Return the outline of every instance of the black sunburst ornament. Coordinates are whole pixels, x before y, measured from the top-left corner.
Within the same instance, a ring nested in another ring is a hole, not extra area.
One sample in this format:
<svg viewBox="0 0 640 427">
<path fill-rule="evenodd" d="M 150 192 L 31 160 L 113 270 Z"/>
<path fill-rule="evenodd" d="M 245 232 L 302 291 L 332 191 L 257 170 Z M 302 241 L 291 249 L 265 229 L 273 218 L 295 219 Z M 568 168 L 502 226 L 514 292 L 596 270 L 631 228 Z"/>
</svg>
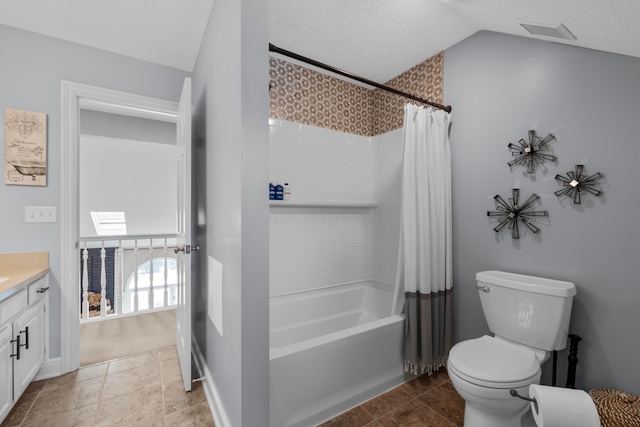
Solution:
<svg viewBox="0 0 640 427">
<path fill-rule="evenodd" d="M 509 167 L 521 165 L 526 168 L 526 172 L 530 174 L 534 172 L 534 164 L 542 164 L 545 160 L 556 161 L 556 156 L 543 151 L 550 151 L 550 144 L 555 140 L 555 136 L 550 133 L 544 138 L 537 137 L 535 130 L 528 130 L 528 142 L 522 139 L 515 144 L 510 142 L 507 148 L 511 149 L 512 156 L 517 157 L 508 163 Z"/>
<path fill-rule="evenodd" d="M 583 175 L 584 165 L 575 165 L 575 171 L 568 171 L 567 174 L 568 178 L 559 174 L 555 176 L 555 179 L 562 182 L 563 188 L 555 192 L 558 197 L 566 195 L 572 198 L 574 204 L 581 204 L 581 194 L 586 192 L 598 197 L 602 192 L 594 188 L 597 184 L 597 180 L 603 178 L 603 175 L 599 172 L 589 176 Z"/>
<path fill-rule="evenodd" d="M 540 230 L 531 222 L 533 217 L 540 216 L 548 217 L 548 211 L 536 211 L 532 210 L 535 202 L 541 198 L 534 193 L 521 205 L 519 205 L 519 189 L 512 189 L 512 196 L 507 204 L 500 195 L 493 196 L 497 204 L 496 211 L 488 211 L 487 215 L 491 217 L 497 217 L 498 224 L 493 231 L 500 232 L 507 226 L 511 231 L 512 239 L 520 239 L 518 223 L 523 223 L 532 233 L 536 233 Z"/>
</svg>

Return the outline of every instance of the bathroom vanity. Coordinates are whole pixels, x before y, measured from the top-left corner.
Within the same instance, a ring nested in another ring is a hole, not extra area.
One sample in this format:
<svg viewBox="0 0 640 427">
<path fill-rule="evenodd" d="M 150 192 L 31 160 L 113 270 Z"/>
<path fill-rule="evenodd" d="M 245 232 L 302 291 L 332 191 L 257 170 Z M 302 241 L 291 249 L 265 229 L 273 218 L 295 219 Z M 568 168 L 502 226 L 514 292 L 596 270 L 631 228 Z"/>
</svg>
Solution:
<svg viewBox="0 0 640 427">
<path fill-rule="evenodd" d="M 4 419 L 41 368 L 46 356 L 48 336 L 48 254 L 43 252 L 11 254 L 0 254 L 0 422 Z"/>
</svg>

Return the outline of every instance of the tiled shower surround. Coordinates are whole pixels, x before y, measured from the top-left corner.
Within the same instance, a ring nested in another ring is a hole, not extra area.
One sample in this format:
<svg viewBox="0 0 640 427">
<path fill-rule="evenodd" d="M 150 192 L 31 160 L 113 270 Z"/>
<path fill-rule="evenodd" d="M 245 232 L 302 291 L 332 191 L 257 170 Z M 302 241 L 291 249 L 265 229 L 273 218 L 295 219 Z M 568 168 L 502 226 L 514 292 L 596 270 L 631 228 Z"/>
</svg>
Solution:
<svg viewBox="0 0 640 427">
<path fill-rule="evenodd" d="M 408 99 L 377 89 L 369 89 L 272 57 L 270 61 L 270 117 L 366 136 L 379 135 L 401 127 L 403 123 L 403 107 Z M 441 52 L 401 74 L 385 84 L 401 91 L 438 103 L 444 103 L 443 88 L 444 54 Z"/>
<path fill-rule="evenodd" d="M 270 158 L 271 178 L 272 182 L 289 182 L 291 190 L 290 204 L 302 202 L 373 202 L 376 207 L 287 207 L 287 202 L 270 209 L 270 294 L 277 295 L 344 283 L 370 279 L 391 284 L 395 277 L 399 227 L 400 184 L 402 133 L 400 129 L 373 137 L 368 137 L 270 118 Z"/>
<path fill-rule="evenodd" d="M 372 280 L 394 284 L 398 241 L 400 205 L 400 183 L 403 115 L 407 99 L 377 89 L 373 90 L 310 70 L 277 58 L 270 58 L 270 182 L 290 183 L 292 202 L 375 202 L 377 206 L 369 208 L 275 207 L 270 208 L 270 295 L 276 295 L 361 280 Z M 411 94 L 443 104 L 443 74 L 444 54 L 440 53 L 391 80 L 388 85 Z"/>
</svg>

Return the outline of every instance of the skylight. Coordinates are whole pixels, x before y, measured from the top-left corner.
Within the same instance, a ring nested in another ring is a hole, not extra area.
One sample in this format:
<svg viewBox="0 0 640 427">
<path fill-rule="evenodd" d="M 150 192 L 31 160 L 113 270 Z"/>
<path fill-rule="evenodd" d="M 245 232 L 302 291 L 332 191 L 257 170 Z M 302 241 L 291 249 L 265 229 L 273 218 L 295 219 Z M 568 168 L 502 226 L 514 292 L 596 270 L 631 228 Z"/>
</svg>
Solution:
<svg viewBox="0 0 640 427">
<path fill-rule="evenodd" d="M 125 235 L 127 234 L 126 226 L 125 213 L 123 212 L 90 212 L 96 232 L 98 236 Z"/>
</svg>

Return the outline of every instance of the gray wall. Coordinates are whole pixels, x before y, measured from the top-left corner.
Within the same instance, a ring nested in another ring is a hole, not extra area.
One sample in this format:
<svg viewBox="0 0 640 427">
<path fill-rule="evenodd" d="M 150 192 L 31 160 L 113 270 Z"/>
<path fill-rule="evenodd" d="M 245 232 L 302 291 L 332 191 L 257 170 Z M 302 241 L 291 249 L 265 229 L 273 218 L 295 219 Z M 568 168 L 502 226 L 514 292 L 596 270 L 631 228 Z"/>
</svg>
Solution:
<svg viewBox="0 0 640 427">
<path fill-rule="evenodd" d="M 194 132 L 195 199 L 196 203 L 194 222 L 201 250 L 196 258 L 195 275 L 196 279 L 194 331 L 231 426 L 265 426 L 269 411 L 268 288 L 268 173 L 268 85 L 267 2 L 256 0 L 216 0 L 193 74 Z M 222 263 L 223 335 L 220 335 L 207 315 L 207 257 L 212 257 Z"/>
<path fill-rule="evenodd" d="M 83 135 L 90 135 L 129 140 L 141 141 L 174 145 L 176 144 L 176 124 L 162 121 L 141 118 L 90 110 L 82 109 L 80 113 L 81 128 L 79 132 Z"/>
<path fill-rule="evenodd" d="M 578 388 L 613 387 L 640 395 L 640 377 L 637 365 L 640 355 L 637 329 L 640 322 L 640 190 L 638 123 L 640 116 L 640 59 L 494 33 L 480 32 L 445 51 L 445 100 L 453 106 L 452 132 L 454 243 L 455 339 L 459 341 L 488 333 L 474 285 L 476 271 L 497 269 L 572 281 L 578 286 L 569 331 L 581 336 L 577 381 Z M 542 197 L 540 208 L 549 211 L 549 220 L 541 223 L 537 236 L 528 232 L 516 242 L 507 234 L 496 235 L 485 213 L 495 208 L 492 197 L 497 194 L 509 196 L 512 187 L 519 187 L 525 197 L 534 192 Z M 506 164 L 510 157 L 505 145 L 526 137 L 530 128 L 542 136 L 552 133 L 558 138 L 552 149 L 558 157 L 557 164 L 547 164 L 530 177 L 518 169 L 511 172 Z M 553 176 L 571 171 L 579 163 L 585 164 L 588 173 L 602 172 L 606 179 L 601 183 L 602 195 L 577 206 L 553 195 L 560 188 Z M 567 349 L 559 354 L 559 383 L 565 384 Z M 543 380 L 550 381 L 551 362 L 544 366 Z"/>
<path fill-rule="evenodd" d="M 0 56 L 2 63 L 0 70 L 0 110 L 3 117 L 6 108 L 10 108 L 47 113 L 48 187 L 33 187 L 11 186 L 0 183 L 0 253 L 44 251 L 49 253 L 51 294 L 50 327 L 50 356 L 56 357 L 60 355 L 60 277 L 61 270 L 60 247 L 60 223 L 24 223 L 24 207 L 30 205 L 58 206 L 58 218 L 65 214 L 60 209 L 61 150 L 60 131 L 60 81 L 65 80 L 82 83 L 174 101 L 178 100 L 184 77 L 189 75 L 185 72 L 47 37 L 6 26 L 0 24 Z M 0 149 L 0 164 L 4 169 L 4 149 Z"/>
</svg>

